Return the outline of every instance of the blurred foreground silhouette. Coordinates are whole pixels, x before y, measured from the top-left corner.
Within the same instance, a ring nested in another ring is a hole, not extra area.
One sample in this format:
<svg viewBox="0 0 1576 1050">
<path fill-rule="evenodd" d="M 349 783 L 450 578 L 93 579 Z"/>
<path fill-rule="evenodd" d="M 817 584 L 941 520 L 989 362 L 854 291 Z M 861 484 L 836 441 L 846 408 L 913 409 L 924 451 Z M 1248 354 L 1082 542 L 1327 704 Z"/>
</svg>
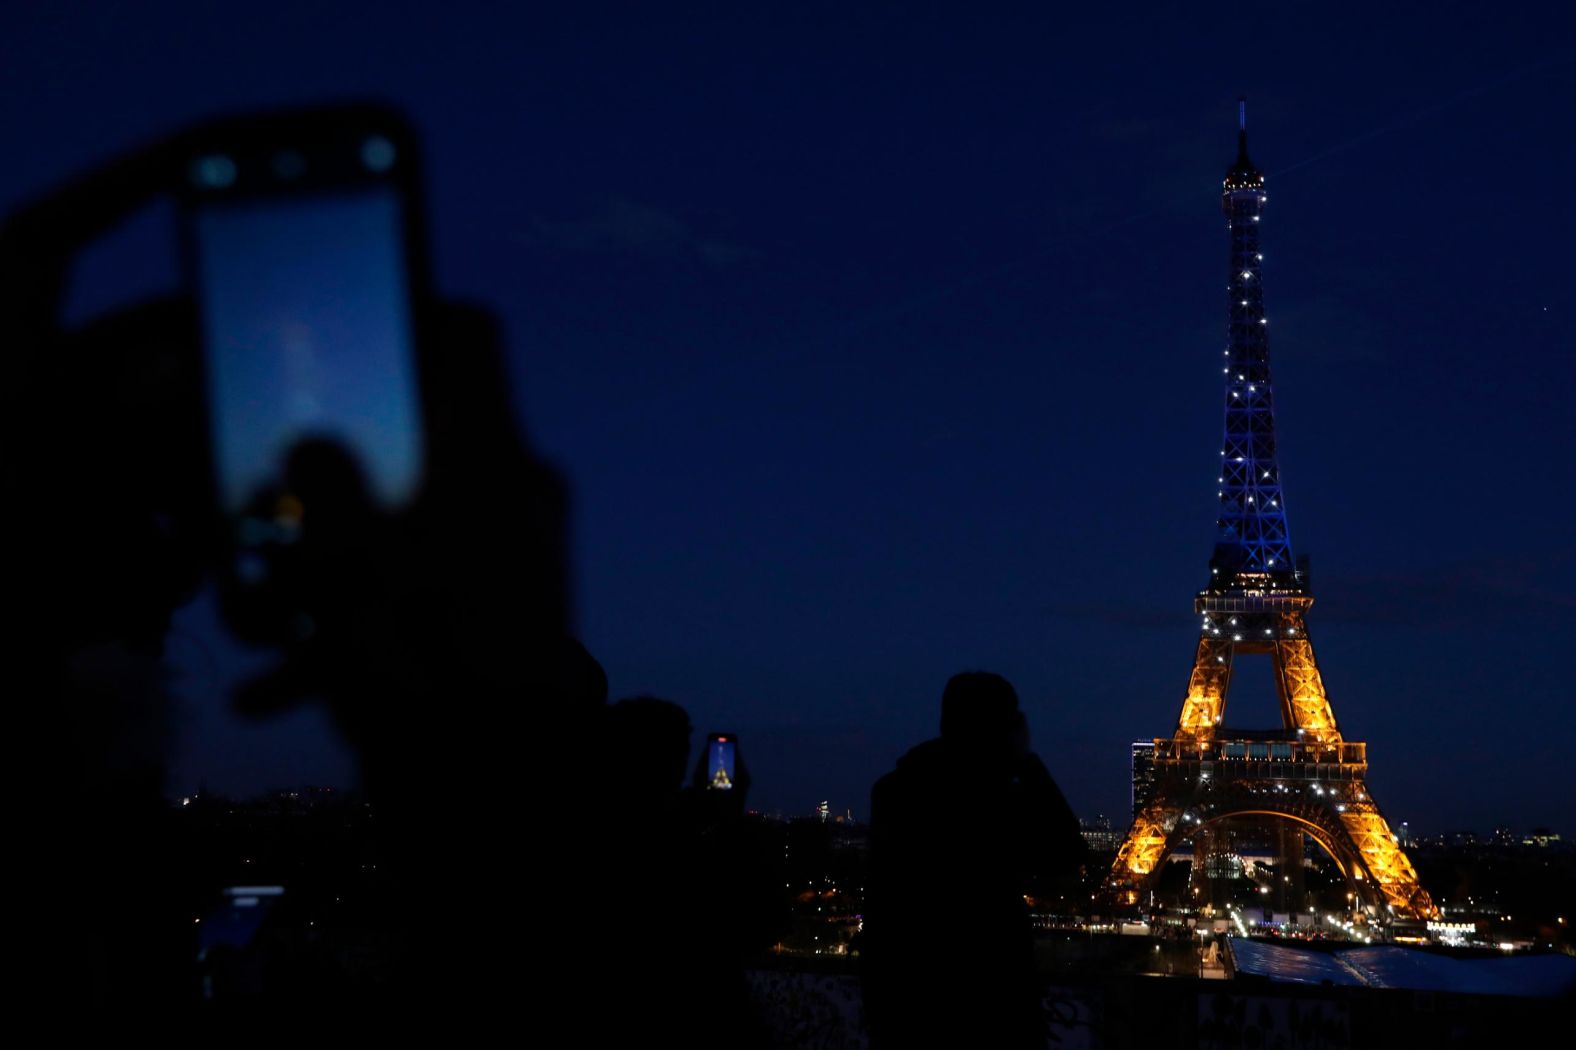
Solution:
<svg viewBox="0 0 1576 1050">
<path fill-rule="evenodd" d="M 446 303 L 420 314 L 422 409 L 426 453 L 421 491 L 397 513 L 378 508 L 357 459 L 333 441 L 301 440 L 280 467 L 298 531 L 270 566 L 270 584 L 306 629 L 275 645 L 272 666 L 240 687 L 235 704 L 260 719 L 302 703 L 322 703 L 357 757 L 365 802 L 319 808 L 369 855 L 338 860 L 362 871 L 352 926 L 284 941 L 268 933 L 270 917 L 296 907 L 291 888 L 232 891 L 225 906 L 193 916 L 193 902 L 213 895 L 210 858 L 188 854 L 163 794 L 171 715 L 160 663 L 172 613 L 212 577 L 226 550 L 214 490 L 197 309 L 189 297 L 135 305 L 75 330 L 61 325 L 61 301 L 75 255 L 132 212 L 174 191 L 199 127 L 120 158 L 9 216 L 0 232 L 0 296 L 10 368 L 5 386 L 4 482 L 23 498 L 4 522 L 14 618 L 6 635 L 18 739 L 29 741 L 23 781 L 51 787 L 28 813 L 28 898 L 51 923 L 38 934 L 63 1003 L 129 1017 L 198 1010 L 228 1027 L 322 1013 L 400 1034 L 491 1030 L 496 1023 L 594 1045 L 610 1040 L 664 1041 L 715 1024 L 740 1046 L 763 1042 L 741 964 L 781 935 L 781 901 L 758 829 L 744 818 L 748 771 L 730 793 L 685 787 L 690 723 L 678 705 L 646 698 L 607 707 L 607 679 L 597 660 L 569 635 L 565 484 L 526 444 L 512 409 L 498 328 L 485 309 Z M 355 107 L 221 121 L 228 143 L 266 145 L 284 124 L 358 120 Z M 237 818 L 200 795 L 187 823 L 222 829 Z M 629 969 L 630 949 L 664 960 L 647 981 Z M 87 907 L 112 891 L 115 907 Z"/>
</svg>

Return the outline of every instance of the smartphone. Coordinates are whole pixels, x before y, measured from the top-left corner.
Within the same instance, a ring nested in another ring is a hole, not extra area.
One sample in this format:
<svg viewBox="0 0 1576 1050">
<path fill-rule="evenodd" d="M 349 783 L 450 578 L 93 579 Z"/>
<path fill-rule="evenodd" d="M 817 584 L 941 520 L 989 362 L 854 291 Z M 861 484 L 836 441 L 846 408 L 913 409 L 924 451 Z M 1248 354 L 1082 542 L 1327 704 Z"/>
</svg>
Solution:
<svg viewBox="0 0 1576 1050">
<path fill-rule="evenodd" d="M 736 782 L 737 740 L 735 735 L 723 733 L 712 733 L 707 738 L 707 752 L 706 783 L 708 790 L 732 790 Z"/>
<path fill-rule="evenodd" d="M 420 335 L 430 297 L 413 132 L 396 114 L 372 107 L 312 111 L 221 123 L 192 136 L 184 160 L 183 239 L 191 283 L 196 288 L 215 491 L 226 540 L 220 583 L 228 620 L 246 636 L 290 632 L 288 598 L 276 594 L 280 565 L 299 533 L 306 510 L 284 475 L 289 456 L 308 442 L 329 442 L 355 463 L 373 507 L 394 513 L 410 505 L 422 486 L 426 458 Z"/>
</svg>

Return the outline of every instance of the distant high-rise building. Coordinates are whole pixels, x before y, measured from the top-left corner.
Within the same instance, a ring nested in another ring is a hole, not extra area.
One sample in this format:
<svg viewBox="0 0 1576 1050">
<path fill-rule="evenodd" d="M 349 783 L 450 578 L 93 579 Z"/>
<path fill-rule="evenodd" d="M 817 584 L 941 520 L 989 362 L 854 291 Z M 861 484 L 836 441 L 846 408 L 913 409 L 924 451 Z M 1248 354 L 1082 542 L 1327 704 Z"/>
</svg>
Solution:
<svg viewBox="0 0 1576 1050">
<path fill-rule="evenodd" d="M 1154 797 L 1156 777 L 1154 763 L 1155 743 L 1153 739 L 1133 742 L 1131 746 L 1131 816 L 1135 818 L 1145 805 Z"/>
</svg>

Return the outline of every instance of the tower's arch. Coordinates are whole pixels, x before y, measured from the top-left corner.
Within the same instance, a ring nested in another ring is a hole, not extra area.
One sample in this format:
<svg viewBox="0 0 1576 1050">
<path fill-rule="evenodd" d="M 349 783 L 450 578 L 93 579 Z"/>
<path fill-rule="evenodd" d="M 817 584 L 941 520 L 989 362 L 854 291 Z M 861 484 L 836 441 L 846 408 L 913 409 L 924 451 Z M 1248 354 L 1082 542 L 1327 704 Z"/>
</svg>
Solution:
<svg viewBox="0 0 1576 1050">
<path fill-rule="evenodd" d="M 1288 808 L 1262 807 L 1244 803 L 1238 807 L 1217 809 L 1207 817 L 1196 822 L 1179 824 L 1168 839 L 1155 867 L 1148 875 L 1145 886 L 1151 885 L 1157 878 L 1161 869 L 1175 851 L 1198 837 L 1199 833 L 1224 825 L 1237 818 L 1256 818 L 1262 821 L 1282 820 L 1311 837 L 1336 867 L 1350 890 L 1369 912 L 1376 914 L 1388 903 L 1378 888 L 1379 884 L 1367 869 L 1361 856 L 1341 829 L 1330 825 L 1321 813 L 1294 811 Z"/>
</svg>

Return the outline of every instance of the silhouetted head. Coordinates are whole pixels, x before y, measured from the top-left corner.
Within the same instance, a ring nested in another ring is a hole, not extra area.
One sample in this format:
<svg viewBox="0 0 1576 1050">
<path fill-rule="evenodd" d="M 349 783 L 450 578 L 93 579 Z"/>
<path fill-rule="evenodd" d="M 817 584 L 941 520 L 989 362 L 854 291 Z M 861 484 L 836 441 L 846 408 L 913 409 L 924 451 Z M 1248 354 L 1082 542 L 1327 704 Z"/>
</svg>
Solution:
<svg viewBox="0 0 1576 1050">
<path fill-rule="evenodd" d="M 942 700 L 941 737 L 950 744 L 972 750 L 994 750 L 1000 746 L 1009 746 L 1022 723 L 1017 694 L 1011 684 L 999 674 L 975 671 L 957 674 L 948 681 Z"/>
<path fill-rule="evenodd" d="M 619 700 L 607 709 L 604 722 L 606 751 L 610 777 L 628 789 L 658 795 L 679 793 L 687 772 L 691 725 L 685 710 L 676 703 L 648 696 Z"/>
</svg>

